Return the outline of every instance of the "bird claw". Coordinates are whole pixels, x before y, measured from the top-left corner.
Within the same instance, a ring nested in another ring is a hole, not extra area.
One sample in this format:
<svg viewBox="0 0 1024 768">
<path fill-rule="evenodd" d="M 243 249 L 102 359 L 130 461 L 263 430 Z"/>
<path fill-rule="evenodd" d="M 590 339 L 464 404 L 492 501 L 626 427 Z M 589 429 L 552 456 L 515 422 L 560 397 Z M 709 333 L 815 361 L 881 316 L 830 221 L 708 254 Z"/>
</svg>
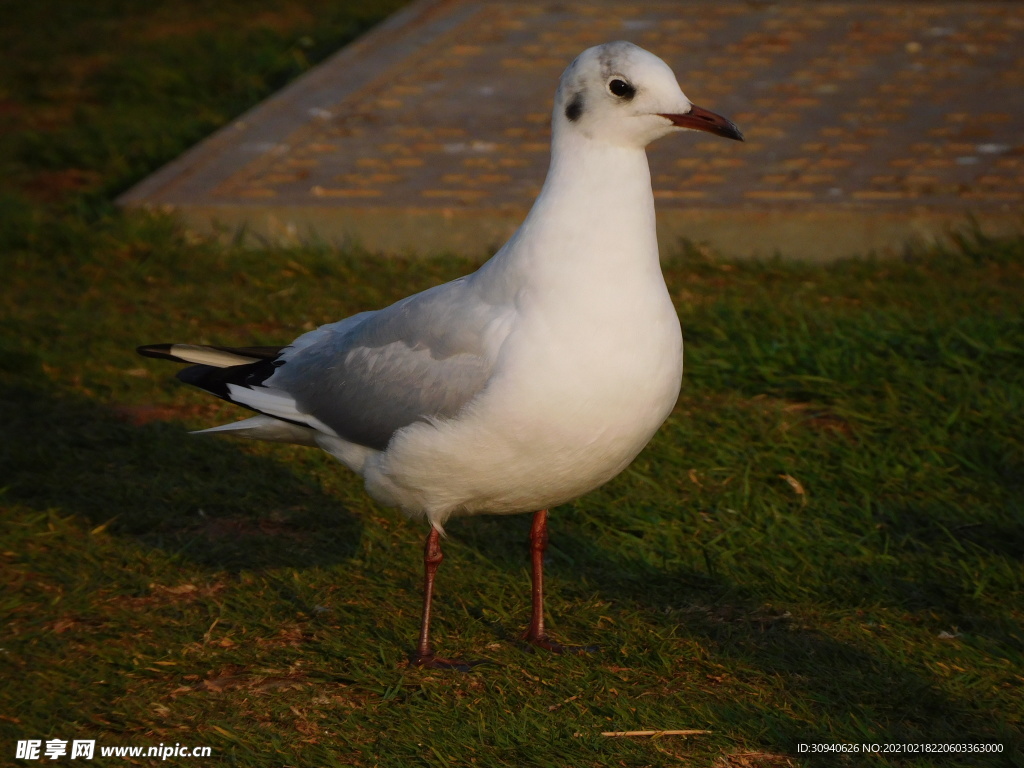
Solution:
<svg viewBox="0 0 1024 768">
<path fill-rule="evenodd" d="M 520 639 L 527 644 L 527 650 L 533 651 L 534 648 L 540 648 L 559 655 L 579 655 L 595 653 L 599 650 L 599 646 L 588 645 L 584 646 L 576 645 L 566 645 L 554 640 L 546 634 L 535 636 L 525 633 Z"/>
</svg>

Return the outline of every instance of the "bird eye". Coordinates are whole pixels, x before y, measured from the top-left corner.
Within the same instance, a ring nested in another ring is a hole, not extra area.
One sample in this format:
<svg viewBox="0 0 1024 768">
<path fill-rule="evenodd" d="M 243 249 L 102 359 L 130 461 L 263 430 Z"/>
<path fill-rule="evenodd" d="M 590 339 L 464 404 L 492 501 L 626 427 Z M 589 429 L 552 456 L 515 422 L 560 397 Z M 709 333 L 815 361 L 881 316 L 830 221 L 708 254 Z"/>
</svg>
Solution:
<svg viewBox="0 0 1024 768">
<path fill-rule="evenodd" d="M 610 93 L 620 98 L 630 99 L 635 95 L 636 91 L 635 87 L 620 78 L 615 78 L 610 80 L 607 87 Z"/>
</svg>

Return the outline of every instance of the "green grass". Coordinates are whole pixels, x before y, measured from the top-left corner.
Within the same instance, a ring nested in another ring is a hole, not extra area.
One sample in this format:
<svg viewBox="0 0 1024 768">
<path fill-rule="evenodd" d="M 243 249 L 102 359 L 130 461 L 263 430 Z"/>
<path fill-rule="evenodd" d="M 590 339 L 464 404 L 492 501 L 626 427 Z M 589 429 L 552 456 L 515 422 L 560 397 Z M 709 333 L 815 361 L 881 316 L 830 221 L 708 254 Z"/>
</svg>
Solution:
<svg viewBox="0 0 1024 768">
<path fill-rule="evenodd" d="M 218 763 L 251 766 L 550 766 L 1021 765 L 1024 625 L 1024 243 L 964 235 L 957 246 L 826 266 L 722 262 L 692 247 L 678 248 L 665 269 L 687 337 L 687 372 L 678 409 L 642 456 L 613 483 L 552 513 L 548 611 L 551 629 L 566 641 L 601 645 L 596 655 L 564 658 L 524 652 L 515 641 L 528 616 L 527 516 L 452 521 L 438 584 L 436 640 L 442 652 L 497 661 L 468 675 L 406 668 L 418 621 L 422 527 L 368 501 L 357 479 L 324 454 L 307 449 L 188 436 L 187 431 L 243 415 L 173 381 L 173 368 L 133 355 L 137 343 L 177 340 L 267 344 L 467 272 L 475 263 L 460 258 L 381 259 L 327 249 L 249 252 L 198 239 L 162 217 L 120 214 L 109 202 L 119 191 L 382 16 L 389 8 L 320 2 L 199 4 L 4 4 L 3 42 L 1 131 L 0 285 L 0 663 L 0 763 L 13 759 L 16 739 L 95 738 L 101 745 L 209 744 Z M 797 743 L 1001 743 L 1002 755 L 800 756 Z M 708 729 L 711 735 L 609 740 L 602 730 Z"/>
</svg>

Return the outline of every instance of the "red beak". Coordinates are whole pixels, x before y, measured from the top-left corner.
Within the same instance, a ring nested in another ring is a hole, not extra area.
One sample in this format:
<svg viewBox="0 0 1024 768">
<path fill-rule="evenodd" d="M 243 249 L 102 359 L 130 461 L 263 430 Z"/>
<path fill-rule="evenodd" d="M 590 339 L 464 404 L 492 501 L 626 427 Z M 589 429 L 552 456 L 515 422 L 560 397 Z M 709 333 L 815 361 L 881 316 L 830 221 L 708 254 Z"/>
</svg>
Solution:
<svg viewBox="0 0 1024 768">
<path fill-rule="evenodd" d="M 684 114 L 660 114 L 659 116 L 667 118 L 677 127 L 708 132 L 722 137 L 740 141 L 744 140 L 742 133 L 731 121 L 724 117 L 695 105 L 691 105 L 691 110 Z"/>
</svg>

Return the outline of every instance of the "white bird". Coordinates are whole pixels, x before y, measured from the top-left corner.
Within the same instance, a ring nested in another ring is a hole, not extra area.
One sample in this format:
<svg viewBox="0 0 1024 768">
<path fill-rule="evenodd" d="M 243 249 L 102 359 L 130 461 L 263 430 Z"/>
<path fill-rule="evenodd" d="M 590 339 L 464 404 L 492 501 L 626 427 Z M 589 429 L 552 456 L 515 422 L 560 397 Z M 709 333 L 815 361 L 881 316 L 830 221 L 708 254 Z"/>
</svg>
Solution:
<svg viewBox="0 0 1024 768">
<path fill-rule="evenodd" d="M 381 310 L 360 313 L 301 335 L 285 348 L 239 348 L 168 344 L 139 347 L 140 354 L 193 364 L 179 373 L 181 380 L 259 413 L 250 419 L 201 431 L 321 447 L 363 478 L 369 495 L 430 523 L 425 549 L 424 605 L 419 642 L 410 662 L 423 666 L 466 668 L 463 663 L 436 658 L 429 634 L 433 577 L 442 559 L 440 539 L 449 516 L 535 512 L 530 536 L 534 606 L 525 641 L 558 652 L 569 650 L 546 635 L 543 617 L 542 557 L 547 543 L 547 509 L 591 491 L 619 474 L 645 446 L 673 409 L 682 382 L 683 346 L 680 325 L 661 272 L 646 144 L 671 133 L 690 128 L 742 141 L 741 133 L 728 119 L 693 105 L 681 91 L 672 70 L 659 57 L 621 40 L 590 48 L 578 56 L 562 74 L 554 102 L 550 167 L 543 187 L 527 218 L 503 248 L 474 273 L 414 295 Z"/>
</svg>

